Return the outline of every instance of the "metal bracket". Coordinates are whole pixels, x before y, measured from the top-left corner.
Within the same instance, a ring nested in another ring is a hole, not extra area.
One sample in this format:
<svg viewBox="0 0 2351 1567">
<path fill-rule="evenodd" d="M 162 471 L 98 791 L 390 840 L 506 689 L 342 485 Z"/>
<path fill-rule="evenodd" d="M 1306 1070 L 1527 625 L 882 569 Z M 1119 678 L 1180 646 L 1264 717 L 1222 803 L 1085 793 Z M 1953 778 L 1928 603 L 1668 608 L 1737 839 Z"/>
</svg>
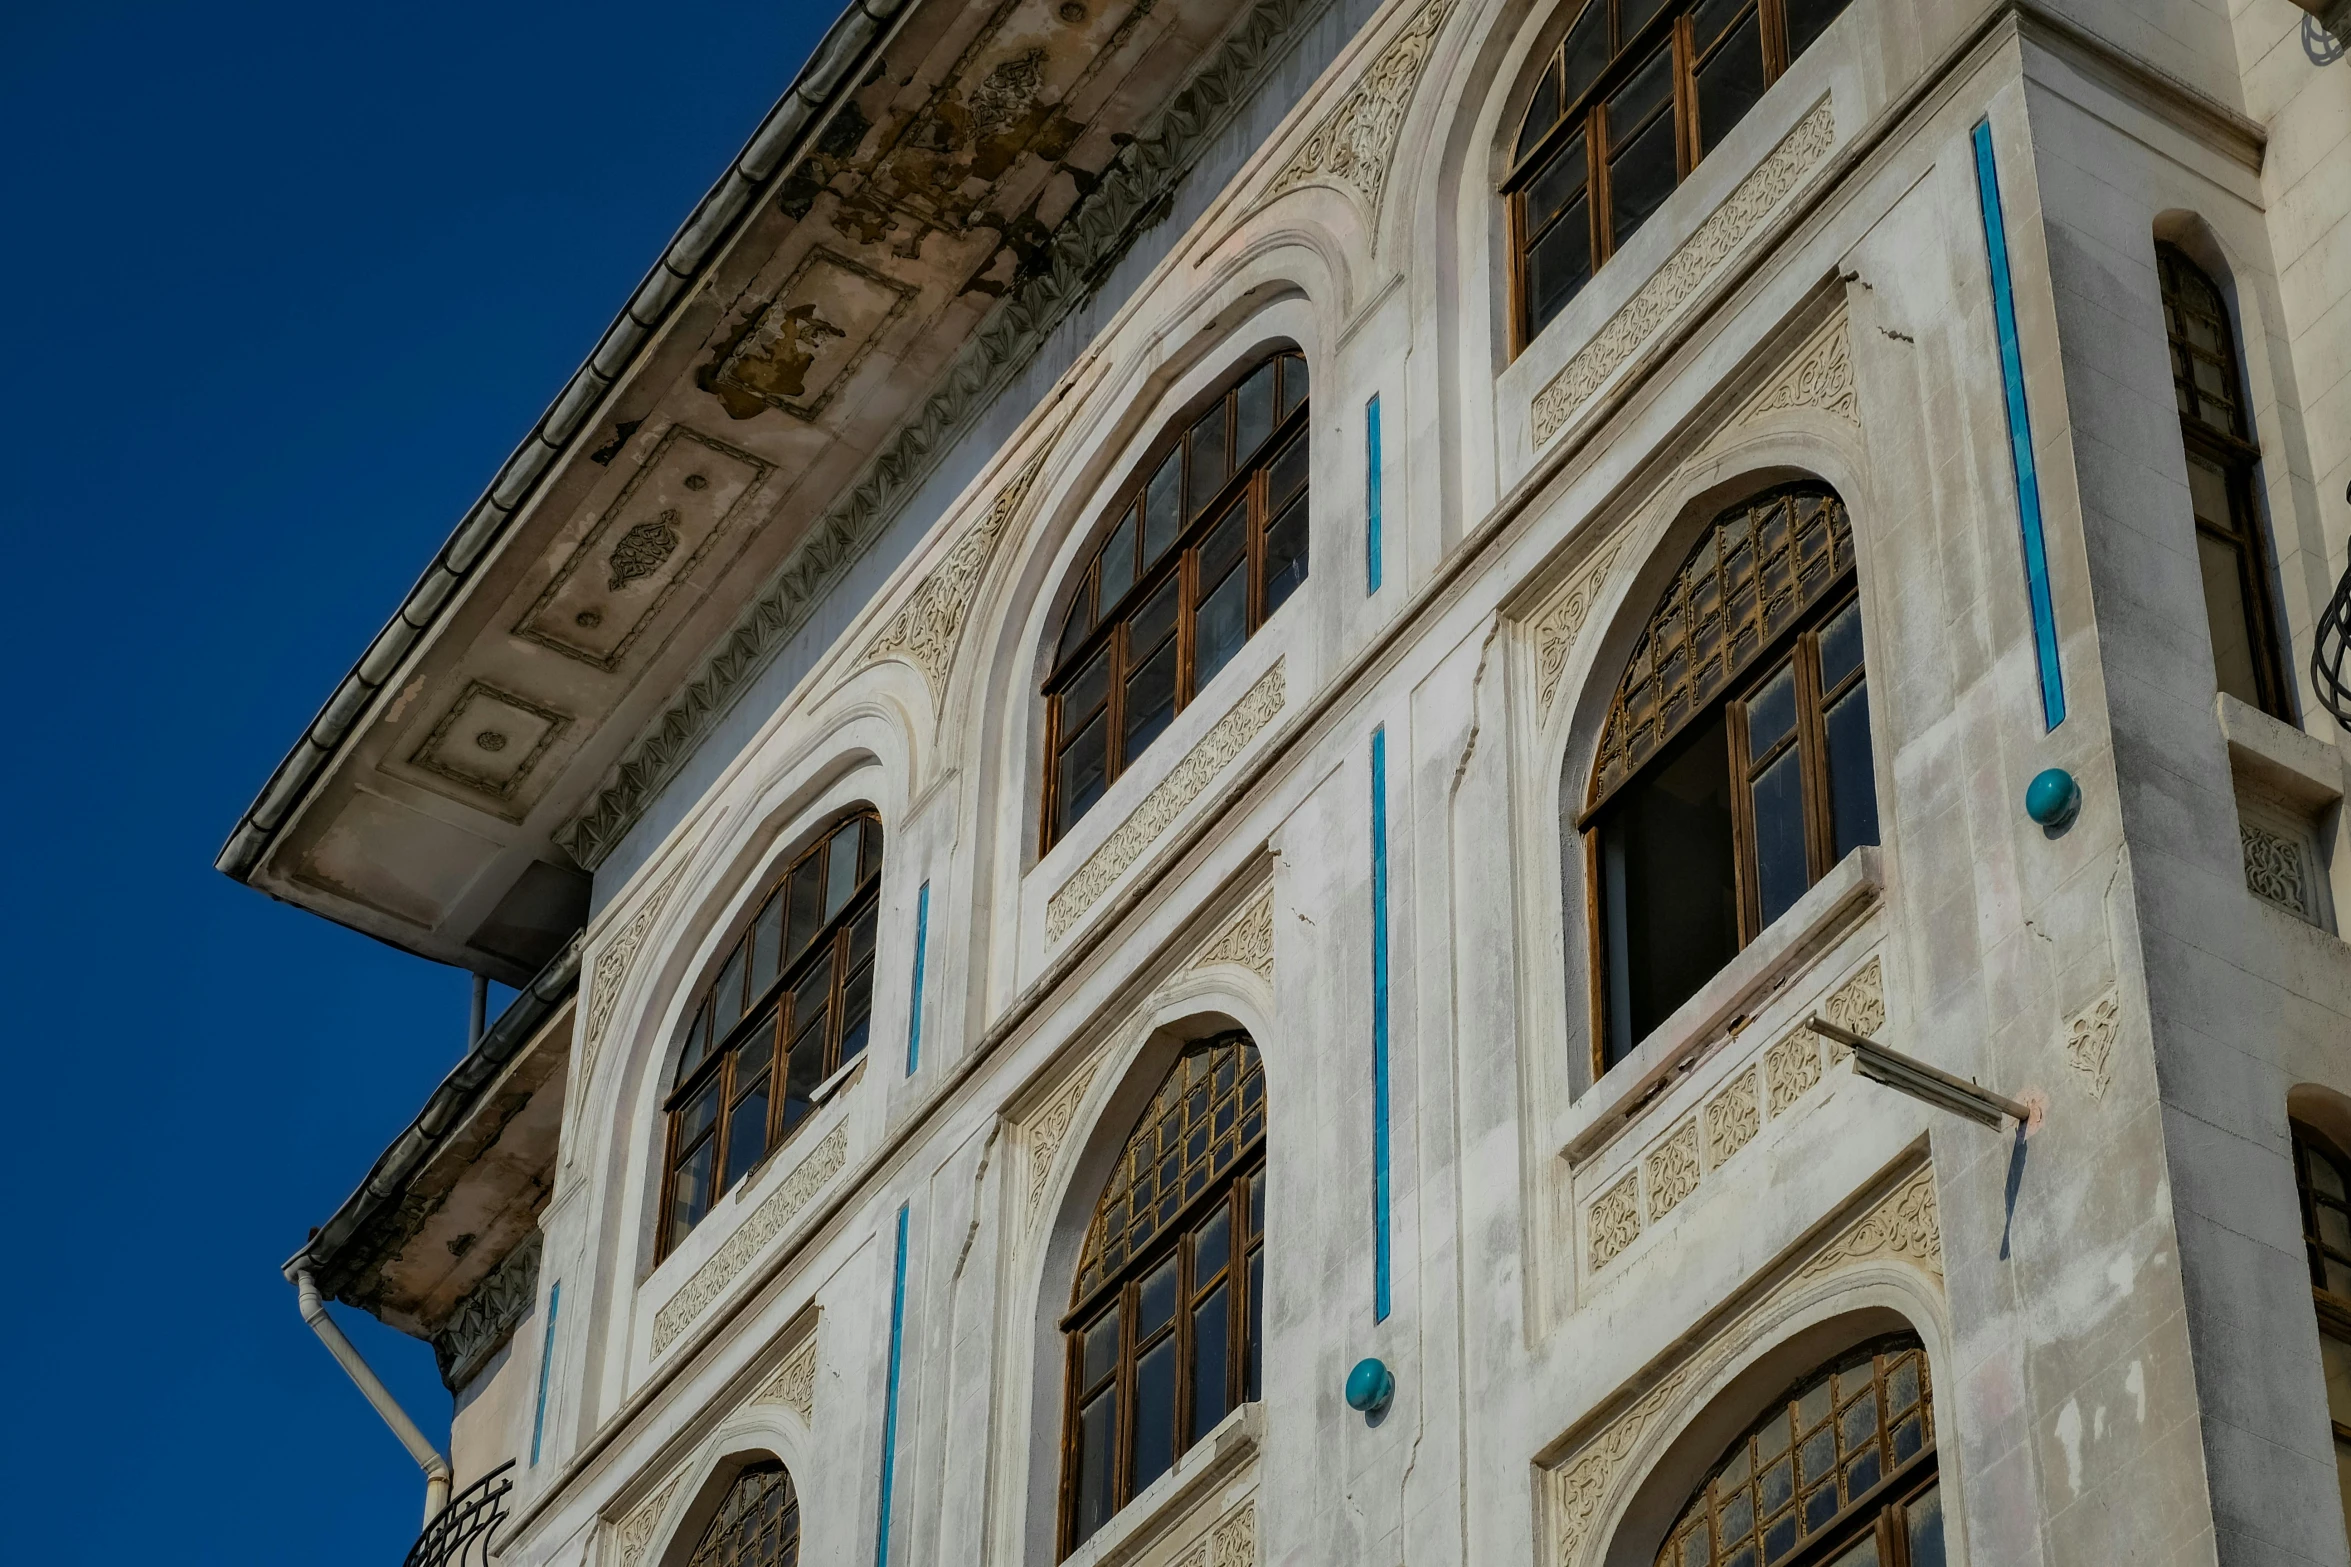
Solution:
<svg viewBox="0 0 2351 1567">
<path fill-rule="evenodd" d="M 1850 1048 L 1857 1074 L 1999 1131 L 2004 1119 L 2012 1119 L 2029 1132 L 2039 1124 L 2040 1112 L 2037 1106 L 2006 1097 L 1892 1049 L 1814 1014 L 1804 1025 L 1815 1033 Z"/>
</svg>

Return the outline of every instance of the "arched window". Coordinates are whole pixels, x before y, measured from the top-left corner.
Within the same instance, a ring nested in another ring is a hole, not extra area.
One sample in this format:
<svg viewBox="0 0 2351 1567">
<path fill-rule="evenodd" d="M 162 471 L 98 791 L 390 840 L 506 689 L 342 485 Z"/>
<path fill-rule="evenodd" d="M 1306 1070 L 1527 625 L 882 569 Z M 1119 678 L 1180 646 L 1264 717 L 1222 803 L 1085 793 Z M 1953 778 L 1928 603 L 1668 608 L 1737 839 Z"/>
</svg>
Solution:
<svg viewBox="0 0 2351 1567">
<path fill-rule="evenodd" d="M 2176 246 L 2157 243 L 2157 264 L 2177 403 L 2180 414 L 2198 556 L 2219 689 L 2290 722 L 2266 557 L 2253 496 L 2258 449 L 2251 444 L 2242 393 L 2243 379 L 2225 302 L 2210 277 Z"/>
<path fill-rule="evenodd" d="M 1236 1031 L 1187 1047 L 1159 1089 L 1109 1175 L 1085 1240 L 1070 1311 L 1064 1320 L 1067 1353 L 1061 1554 L 1072 1552 L 1236 1406 L 1259 1398 L 1263 1264 L 1265 1099 L 1259 1054 L 1246 1035 Z"/>
<path fill-rule="evenodd" d="M 1048 705 L 1044 838 L 1049 849 L 1307 577 L 1307 365 L 1300 354 L 1282 351 L 1252 365 L 1191 420 L 1167 436 L 1118 503 L 1106 536 L 1078 569 L 1079 582 L 1061 626 L 1052 672 L 1044 687 Z"/>
<path fill-rule="evenodd" d="M 2347 1519 L 2351 1519 L 2351 1162 L 2326 1137 L 2297 1121 L 2290 1125 L 2295 1172 L 2320 1342 L 2341 1489 Z"/>
<path fill-rule="evenodd" d="M 1514 241 L 1517 348 L 1532 340 L 1785 71 L 1843 10 L 1849 0 L 1582 0 L 1581 11 L 1548 61 L 1522 119 L 1512 171 L 1504 185 Z"/>
<path fill-rule="evenodd" d="M 1730 1447 L 1688 1501 L 1657 1554 L 1659 1567 L 1944 1567 L 1942 1509 L 1937 1480 L 1928 1365 L 1918 1338 L 1902 1333 L 1863 1347 L 1809 1373 Z"/>
<path fill-rule="evenodd" d="M 688 1567 L 798 1567 L 800 1541 L 799 1511 L 794 1486 L 782 1463 L 771 1460 L 753 1464 L 740 1472 L 691 1556 Z"/>
<path fill-rule="evenodd" d="M 1595 1072 L 1605 1072 L 1851 850 L 1878 841 L 1861 618 L 1855 593 L 1850 522 L 1841 499 L 1817 482 L 1771 490 L 1727 510 L 1711 525 L 1668 588 L 1637 643 L 1606 718 L 1583 821 L 1592 906 Z"/>
<path fill-rule="evenodd" d="M 881 824 L 870 811 L 860 810 L 835 825 L 784 868 L 734 944 L 692 1016 L 671 1096 L 662 1249 L 664 1254 L 696 1226 L 720 1196 L 784 1141 L 812 1110 L 819 1087 L 863 1051 L 869 1030 L 882 848 Z"/>
</svg>

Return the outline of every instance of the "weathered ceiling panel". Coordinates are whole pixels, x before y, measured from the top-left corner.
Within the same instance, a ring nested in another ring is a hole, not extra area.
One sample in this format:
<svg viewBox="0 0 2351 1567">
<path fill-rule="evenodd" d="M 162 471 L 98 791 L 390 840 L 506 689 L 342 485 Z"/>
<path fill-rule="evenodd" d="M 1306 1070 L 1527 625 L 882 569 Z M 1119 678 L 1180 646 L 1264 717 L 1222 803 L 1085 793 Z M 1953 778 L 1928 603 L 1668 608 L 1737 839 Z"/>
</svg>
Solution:
<svg viewBox="0 0 2351 1567">
<path fill-rule="evenodd" d="M 565 858 L 552 840 L 770 577 L 940 382 L 964 344 L 1074 221 L 1119 150 L 1162 110 L 1244 8 L 1244 0 L 1001 0 L 992 7 L 914 0 L 704 266 L 589 419 L 580 419 L 495 546 L 437 606 L 421 640 L 347 728 L 321 723 L 335 748 L 290 809 L 262 801 L 249 820 L 273 822 L 257 854 L 248 828 L 223 856 L 224 869 L 408 948 L 514 981 L 528 976 L 496 911 L 528 869 Z M 423 790 L 447 807 L 398 804 Z"/>
</svg>

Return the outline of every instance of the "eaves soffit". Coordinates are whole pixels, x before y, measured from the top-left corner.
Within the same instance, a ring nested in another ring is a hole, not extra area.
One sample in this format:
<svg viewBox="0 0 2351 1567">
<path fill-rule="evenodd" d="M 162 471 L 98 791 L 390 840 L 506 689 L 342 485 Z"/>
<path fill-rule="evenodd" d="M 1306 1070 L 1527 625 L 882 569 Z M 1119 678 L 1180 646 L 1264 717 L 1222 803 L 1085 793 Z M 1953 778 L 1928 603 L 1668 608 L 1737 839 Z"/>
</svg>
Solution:
<svg viewBox="0 0 2351 1567">
<path fill-rule="evenodd" d="M 503 472 L 240 824 L 218 862 L 229 875 L 406 949 L 520 983 L 578 927 L 586 883 L 558 839 L 618 760 L 833 504 L 918 410 L 998 303 L 1035 268 L 1124 144 L 1151 120 L 1243 8 L 1244 0 L 868 1 L 845 15 L 751 146 L 704 201 L 597 352 Z M 797 107 L 801 123 L 780 149 L 775 126 Z M 834 76 L 811 113 L 811 74 Z"/>
</svg>

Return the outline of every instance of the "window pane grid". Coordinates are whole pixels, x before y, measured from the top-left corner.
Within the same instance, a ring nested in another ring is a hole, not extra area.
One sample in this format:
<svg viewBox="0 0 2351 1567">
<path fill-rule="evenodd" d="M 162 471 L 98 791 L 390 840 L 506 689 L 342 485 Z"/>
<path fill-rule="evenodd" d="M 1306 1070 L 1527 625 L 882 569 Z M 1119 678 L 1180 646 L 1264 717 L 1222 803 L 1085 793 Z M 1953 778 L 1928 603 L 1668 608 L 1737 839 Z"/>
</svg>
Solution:
<svg viewBox="0 0 2351 1567">
<path fill-rule="evenodd" d="M 1750 0 L 1588 0 L 1537 77 L 1515 142 L 1518 164 L 1503 186 L 1515 234 L 1516 349 L 1530 341 L 1697 165 L 1704 149 L 1720 142 L 1802 50 L 1843 10 L 1848 0 L 1766 3 Z M 1665 70 L 1663 121 L 1649 118 L 1653 92 L 1641 91 L 1642 108 L 1628 116 L 1614 98 L 1642 82 L 1652 68 Z M 1590 148 L 1592 177 L 1606 188 L 1579 204 L 1572 186 Z M 1581 237 L 1561 232 L 1568 224 L 1584 227 Z"/>
<path fill-rule="evenodd" d="M 1258 1054 L 1245 1035 L 1230 1034 L 1190 1047 L 1169 1072 L 1114 1165 L 1085 1244 L 1069 1327 L 1069 1400 L 1064 1472 L 1063 1555 L 1074 1549 L 1238 1404 L 1256 1397 L 1262 1264 L 1264 1093 Z"/>
<path fill-rule="evenodd" d="M 1085 566 L 1065 616 L 1053 673 L 1046 683 L 1051 733 L 1045 782 L 1044 847 L 1048 848 L 1094 803 L 1307 576 L 1305 454 L 1308 374 L 1304 357 L 1285 350 L 1255 364 L 1185 428 L 1121 504 L 1109 533 Z"/>
<path fill-rule="evenodd" d="M 793 1484 L 782 1465 L 771 1462 L 751 1465 L 738 1476 L 690 1558 L 689 1567 L 797 1567 L 800 1539 L 799 1509 Z"/>
<path fill-rule="evenodd" d="M 870 1007 L 872 952 L 877 933 L 881 835 L 877 819 L 862 811 L 841 822 L 790 863 L 752 916 L 693 1015 L 670 1102 L 670 1129 L 661 1249 L 665 1255 L 706 1216 L 718 1197 L 760 1164 L 806 1115 L 814 1087 L 862 1049 Z M 732 1013 L 745 1019 L 730 1026 L 714 1021 Z"/>
<path fill-rule="evenodd" d="M 1810 609 L 1835 589 L 1852 567 L 1851 524 L 1841 500 L 1821 486 L 1799 485 L 1768 493 L 1717 520 L 1670 584 L 1639 640 L 1604 725 L 1590 798 L 1596 805 L 1635 772 Z"/>
<path fill-rule="evenodd" d="M 1769 1408 L 1698 1486 L 1657 1554 L 1658 1567 L 1772 1567 L 1804 1544 L 1853 1528 L 1883 1505 L 1892 1478 L 1932 1462 L 1932 1409 L 1927 1363 L 1916 1338 L 1905 1335 L 1866 1347 L 1810 1377 Z"/>
</svg>

